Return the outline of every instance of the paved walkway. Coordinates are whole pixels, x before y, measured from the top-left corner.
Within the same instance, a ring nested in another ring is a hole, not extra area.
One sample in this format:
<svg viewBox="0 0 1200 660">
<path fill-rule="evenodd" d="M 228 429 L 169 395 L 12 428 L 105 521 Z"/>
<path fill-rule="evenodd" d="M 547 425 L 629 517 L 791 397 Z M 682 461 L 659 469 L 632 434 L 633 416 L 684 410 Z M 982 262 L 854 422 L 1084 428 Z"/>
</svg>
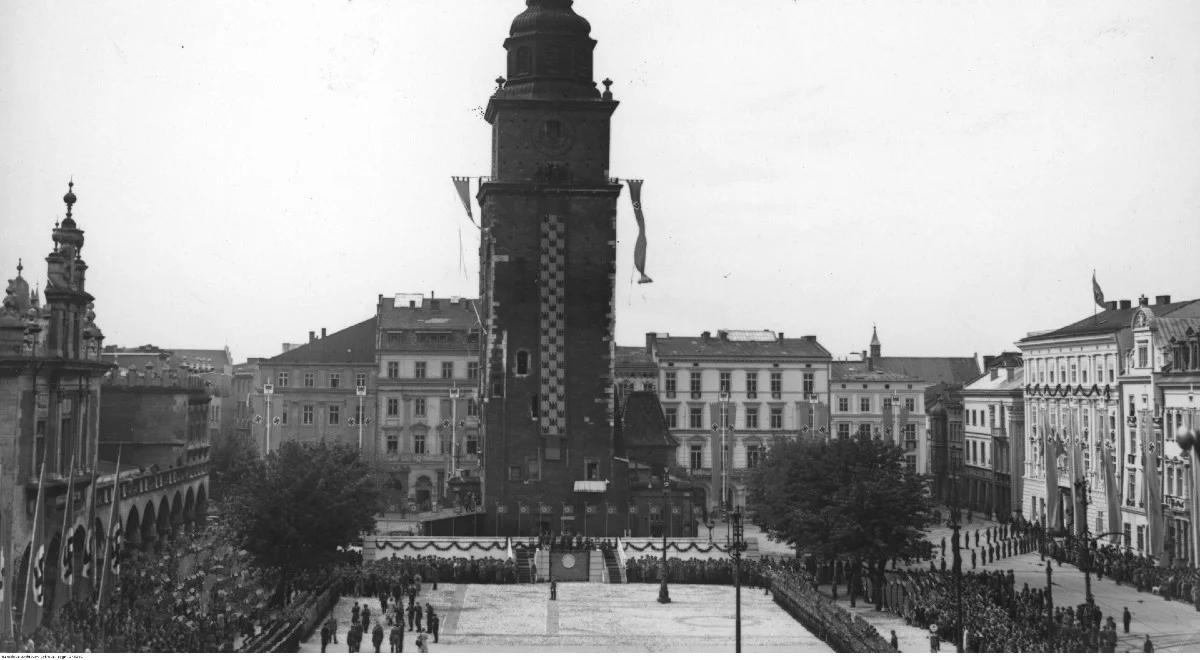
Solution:
<svg viewBox="0 0 1200 660">
<path fill-rule="evenodd" d="M 725 585 L 670 585 L 671 604 L 657 604 L 658 584 L 560 583 L 557 601 L 550 601 L 545 585 L 442 585 L 438 592 L 423 591 L 417 602 L 431 602 L 444 621 L 440 644 L 429 644 L 430 653 L 525 652 L 657 652 L 729 653 L 734 651 L 734 589 Z M 749 652 L 831 652 L 831 648 L 813 636 L 761 590 L 742 589 L 743 650 Z M 351 608 L 356 599 L 342 598 L 334 609 L 339 621 L 339 644 L 330 646 L 329 652 L 346 653 L 345 639 Z M 300 652 L 320 652 L 319 633 L 301 645 Z M 404 652 L 415 652 L 415 633 L 406 633 Z M 373 619 L 377 614 L 377 601 L 372 604 Z M 365 643 L 363 651 L 374 652 Z"/>
</svg>

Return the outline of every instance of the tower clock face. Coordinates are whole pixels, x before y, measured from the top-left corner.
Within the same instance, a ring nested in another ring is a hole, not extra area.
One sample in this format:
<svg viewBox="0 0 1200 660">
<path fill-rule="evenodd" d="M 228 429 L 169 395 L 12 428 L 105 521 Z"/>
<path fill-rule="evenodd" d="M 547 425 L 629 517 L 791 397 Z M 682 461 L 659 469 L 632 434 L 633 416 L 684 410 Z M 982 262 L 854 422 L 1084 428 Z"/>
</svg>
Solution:
<svg viewBox="0 0 1200 660">
<path fill-rule="evenodd" d="M 573 132 L 569 123 L 561 116 L 557 114 L 547 114 L 534 121 L 532 143 L 539 152 L 548 156 L 558 156 L 567 152 L 571 147 L 573 140 Z"/>
</svg>

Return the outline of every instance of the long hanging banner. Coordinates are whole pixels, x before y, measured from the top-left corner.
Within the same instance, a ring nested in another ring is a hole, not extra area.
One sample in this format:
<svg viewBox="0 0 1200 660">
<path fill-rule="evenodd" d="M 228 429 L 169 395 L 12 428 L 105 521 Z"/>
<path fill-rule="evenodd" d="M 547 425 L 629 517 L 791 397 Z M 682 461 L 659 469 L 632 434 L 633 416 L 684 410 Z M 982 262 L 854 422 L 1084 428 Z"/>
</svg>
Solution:
<svg viewBox="0 0 1200 660">
<path fill-rule="evenodd" d="M 1106 493 L 1107 512 L 1108 534 L 1122 531 L 1120 520 L 1120 494 L 1116 483 L 1114 458 L 1111 452 L 1111 447 L 1102 439 L 1101 444 L 1101 456 L 1103 469 L 1104 485 Z"/>
<path fill-rule="evenodd" d="M 38 484 L 33 523 L 33 529 L 30 547 L 30 560 L 25 588 L 25 594 L 21 624 L 21 637 L 30 637 L 41 623 L 45 598 L 46 576 L 46 548 L 44 534 L 45 502 L 44 480 L 45 474 L 45 458 L 43 458 Z"/>
<path fill-rule="evenodd" d="M 12 609 L 8 595 L 10 591 L 10 581 L 8 577 L 8 557 L 11 550 L 11 516 L 6 512 L 0 512 L 0 642 L 7 643 L 13 641 L 13 632 Z"/>
<path fill-rule="evenodd" d="M 123 547 L 123 531 L 121 523 L 120 506 L 120 496 L 121 454 L 123 449 L 119 447 L 113 482 L 113 491 L 110 504 L 109 520 L 105 530 L 107 535 L 103 555 L 100 559 L 99 587 L 97 591 L 96 610 L 98 615 L 102 615 L 102 606 L 108 599 L 120 572 L 121 555 Z"/>
<path fill-rule="evenodd" d="M 1189 508 L 1190 526 L 1192 545 L 1191 550 L 1193 561 L 1193 567 L 1200 568 L 1200 505 L 1196 504 L 1200 501 L 1200 446 L 1193 445 L 1191 454 L 1184 459 L 1191 461 L 1191 466 L 1190 474 L 1192 478 L 1190 486 L 1190 504 Z M 1194 411 L 1189 414 L 1190 420 L 1188 426 L 1194 431 L 1200 431 L 1200 414 Z M 1197 595 L 1193 591 L 1193 598 Z"/>
<path fill-rule="evenodd" d="M 1150 556 L 1157 561 L 1161 559 L 1163 535 L 1162 504 L 1161 485 L 1159 481 L 1157 447 L 1153 422 L 1151 418 L 1152 413 L 1147 411 L 1143 417 L 1142 427 L 1144 431 L 1142 435 L 1143 461 L 1143 488 L 1147 519 L 1147 532 L 1149 536 L 1147 550 Z"/>
<path fill-rule="evenodd" d="M 641 199 L 641 190 L 644 180 L 625 180 L 629 185 L 631 199 L 636 221 L 638 226 L 638 236 L 636 240 L 634 252 L 634 264 L 640 274 L 639 284 L 652 283 L 652 279 L 646 275 L 645 268 L 647 241 L 645 234 L 645 224 Z"/>
<path fill-rule="evenodd" d="M 1047 529 L 1057 531 L 1062 528 L 1062 521 L 1060 516 L 1061 504 L 1058 488 L 1057 458 L 1060 450 L 1059 445 L 1054 437 L 1055 432 L 1053 428 L 1047 436 L 1044 427 L 1042 431 L 1044 448 L 1046 487 Z"/>
<path fill-rule="evenodd" d="M 1087 497 L 1085 476 L 1083 472 L 1083 463 L 1077 419 L 1079 412 L 1076 408 L 1068 408 L 1067 433 L 1067 444 L 1069 451 L 1071 489 L 1073 500 L 1073 513 L 1074 533 L 1082 536 L 1085 530 L 1087 522 L 1084 514 Z"/>
<path fill-rule="evenodd" d="M 60 542 L 60 551 L 58 559 L 59 573 L 59 584 L 66 587 L 65 591 L 68 595 L 72 593 L 74 586 L 74 567 L 73 510 L 73 491 L 75 467 L 75 456 L 73 452 L 70 469 L 68 475 L 68 488 L 64 505 L 64 512 Z"/>
</svg>

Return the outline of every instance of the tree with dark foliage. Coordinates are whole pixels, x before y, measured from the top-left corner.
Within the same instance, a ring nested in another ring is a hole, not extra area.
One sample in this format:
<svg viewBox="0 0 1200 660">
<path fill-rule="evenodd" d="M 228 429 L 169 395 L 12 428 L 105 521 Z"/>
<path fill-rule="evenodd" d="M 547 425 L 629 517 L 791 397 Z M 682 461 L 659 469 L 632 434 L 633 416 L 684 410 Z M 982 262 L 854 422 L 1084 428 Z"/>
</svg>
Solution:
<svg viewBox="0 0 1200 660">
<path fill-rule="evenodd" d="M 376 515 L 381 511 L 379 491 L 355 448 L 340 444 L 286 442 L 263 461 L 257 461 L 239 483 L 232 486 L 228 505 L 229 522 L 241 547 L 249 552 L 259 564 L 276 572 L 277 580 L 272 605 L 286 603 L 292 580 L 302 571 L 327 565 L 336 561 L 338 548 L 349 544 L 374 528 Z"/>
<path fill-rule="evenodd" d="M 887 563 L 894 559 L 927 557 L 933 548 L 923 537 L 933 518 L 933 503 L 928 493 L 927 478 L 909 471 L 903 463 L 904 449 L 886 442 L 863 437 L 842 440 L 833 439 L 826 443 L 784 443 L 773 447 L 751 478 L 751 501 L 757 523 L 774 540 L 783 541 L 824 561 L 845 560 L 850 564 L 852 590 L 864 565 L 874 579 L 876 609 L 881 608 L 880 588 Z"/>
<path fill-rule="evenodd" d="M 210 498 L 217 502 L 223 500 L 233 486 L 243 481 L 253 468 L 253 464 L 259 460 L 259 455 L 251 440 L 234 433 L 227 433 L 212 445 L 209 458 Z"/>
</svg>

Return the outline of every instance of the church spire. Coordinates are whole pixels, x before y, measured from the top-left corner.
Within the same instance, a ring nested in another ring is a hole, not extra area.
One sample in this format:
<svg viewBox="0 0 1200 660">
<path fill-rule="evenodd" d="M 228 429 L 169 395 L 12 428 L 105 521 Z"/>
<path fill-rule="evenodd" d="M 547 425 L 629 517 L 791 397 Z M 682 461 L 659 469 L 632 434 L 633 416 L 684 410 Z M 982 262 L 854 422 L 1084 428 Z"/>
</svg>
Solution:
<svg viewBox="0 0 1200 660">
<path fill-rule="evenodd" d="M 873 323 L 873 333 L 870 345 L 870 354 L 872 358 L 877 358 L 881 357 L 881 343 L 878 336 L 876 327 Z"/>
</svg>

